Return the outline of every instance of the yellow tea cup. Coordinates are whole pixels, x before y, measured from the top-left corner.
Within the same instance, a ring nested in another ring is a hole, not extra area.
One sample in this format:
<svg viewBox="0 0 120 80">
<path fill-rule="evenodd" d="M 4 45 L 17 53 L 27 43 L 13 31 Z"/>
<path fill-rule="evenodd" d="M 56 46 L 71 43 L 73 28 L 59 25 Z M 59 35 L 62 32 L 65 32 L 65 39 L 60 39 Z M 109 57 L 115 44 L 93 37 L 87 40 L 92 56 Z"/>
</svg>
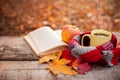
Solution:
<svg viewBox="0 0 120 80">
<path fill-rule="evenodd" d="M 89 38 L 90 43 L 89 44 L 90 46 L 98 46 L 101 45 L 111 40 L 112 33 L 108 31 L 105 30 L 99 29 L 98 30 L 97 29 L 96 30 L 91 31 L 91 34 L 85 34 L 85 35 L 83 35 L 82 39 L 81 39 L 81 44 L 82 46 L 86 46 L 85 44 L 88 42 L 85 42 L 85 39 Z M 86 38 L 86 37 L 88 37 Z M 88 45 L 87 46 L 88 46 Z"/>
</svg>

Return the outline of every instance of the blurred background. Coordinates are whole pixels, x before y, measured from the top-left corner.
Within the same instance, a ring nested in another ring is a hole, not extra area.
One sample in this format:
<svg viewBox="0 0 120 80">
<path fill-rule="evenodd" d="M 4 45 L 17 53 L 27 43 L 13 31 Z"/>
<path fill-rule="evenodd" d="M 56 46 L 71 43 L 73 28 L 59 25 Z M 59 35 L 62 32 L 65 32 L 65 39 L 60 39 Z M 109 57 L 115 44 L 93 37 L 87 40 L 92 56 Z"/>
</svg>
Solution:
<svg viewBox="0 0 120 80">
<path fill-rule="evenodd" d="M 94 29 L 103 29 L 111 31 L 115 31 L 120 32 L 120 0 L 0 0 L 0 35 L 15 36 L 24 35 L 28 33 L 33 30 L 46 25 L 51 27 L 52 29 L 57 30 L 55 29 L 60 29 L 65 25 L 69 24 L 77 26 L 81 31 L 88 31 Z"/>
</svg>

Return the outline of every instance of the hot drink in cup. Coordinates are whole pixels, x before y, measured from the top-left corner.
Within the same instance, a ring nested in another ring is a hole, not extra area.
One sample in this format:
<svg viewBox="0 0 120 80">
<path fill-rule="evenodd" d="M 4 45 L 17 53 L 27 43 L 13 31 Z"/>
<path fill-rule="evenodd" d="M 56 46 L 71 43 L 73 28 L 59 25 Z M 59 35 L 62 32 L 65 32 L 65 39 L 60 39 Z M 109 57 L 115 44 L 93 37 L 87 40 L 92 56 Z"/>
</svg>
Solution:
<svg viewBox="0 0 120 80">
<path fill-rule="evenodd" d="M 98 46 L 103 44 L 111 40 L 111 36 L 112 36 L 111 32 L 104 30 L 95 30 L 91 31 L 91 34 L 87 34 L 83 35 L 81 42 L 82 46 L 86 46 L 85 43 L 85 38 L 88 37 L 90 41 L 90 44 L 88 45 L 93 46 Z M 87 43 L 87 42 L 86 41 L 86 43 Z"/>
</svg>

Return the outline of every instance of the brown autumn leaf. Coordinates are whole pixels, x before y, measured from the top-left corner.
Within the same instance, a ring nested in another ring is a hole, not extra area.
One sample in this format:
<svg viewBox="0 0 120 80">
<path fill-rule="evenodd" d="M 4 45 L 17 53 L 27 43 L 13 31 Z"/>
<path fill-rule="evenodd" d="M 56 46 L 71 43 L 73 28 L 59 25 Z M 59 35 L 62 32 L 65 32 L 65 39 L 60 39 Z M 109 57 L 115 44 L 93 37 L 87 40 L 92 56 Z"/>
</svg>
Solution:
<svg viewBox="0 0 120 80">
<path fill-rule="evenodd" d="M 58 74 L 60 72 L 63 74 L 70 75 L 74 75 L 79 74 L 74 70 L 73 70 L 71 66 L 67 66 L 66 63 L 67 65 L 70 61 L 71 60 L 64 59 L 60 59 L 62 52 L 59 52 L 59 53 L 56 58 L 56 59 L 53 60 L 47 67 L 47 69 L 51 69 L 49 70 L 54 74 Z"/>
<path fill-rule="evenodd" d="M 39 60 L 40 65 L 41 63 L 50 62 L 48 61 L 53 60 L 57 57 L 56 54 L 58 53 L 51 53 L 53 54 L 49 54 L 44 56 L 42 56 Z"/>
</svg>

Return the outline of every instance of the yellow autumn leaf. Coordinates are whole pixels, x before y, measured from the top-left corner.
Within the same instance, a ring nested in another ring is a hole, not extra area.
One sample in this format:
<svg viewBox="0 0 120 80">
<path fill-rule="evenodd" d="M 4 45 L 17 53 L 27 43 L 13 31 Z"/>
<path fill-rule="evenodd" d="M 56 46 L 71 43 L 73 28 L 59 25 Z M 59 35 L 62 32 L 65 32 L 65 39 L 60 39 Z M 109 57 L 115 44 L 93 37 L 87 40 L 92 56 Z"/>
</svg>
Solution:
<svg viewBox="0 0 120 80">
<path fill-rule="evenodd" d="M 46 55 L 45 55 L 40 58 L 39 61 L 40 65 L 41 63 L 50 62 L 48 61 L 53 60 L 57 57 L 56 54 L 58 53 L 54 53 Z"/>
<path fill-rule="evenodd" d="M 62 52 L 58 52 L 60 53 L 58 54 L 56 59 L 55 59 L 48 65 L 47 69 L 51 69 L 49 70 L 54 74 L 58 74 L 60 71 L 62 74 L 73 75 L 79 74 L 74 70 L 73 71 L 72 67 L 65 65 L 67 64 L 71 61 L 70 60 L 64 59 L 60 59 Z"/>
</svg>

